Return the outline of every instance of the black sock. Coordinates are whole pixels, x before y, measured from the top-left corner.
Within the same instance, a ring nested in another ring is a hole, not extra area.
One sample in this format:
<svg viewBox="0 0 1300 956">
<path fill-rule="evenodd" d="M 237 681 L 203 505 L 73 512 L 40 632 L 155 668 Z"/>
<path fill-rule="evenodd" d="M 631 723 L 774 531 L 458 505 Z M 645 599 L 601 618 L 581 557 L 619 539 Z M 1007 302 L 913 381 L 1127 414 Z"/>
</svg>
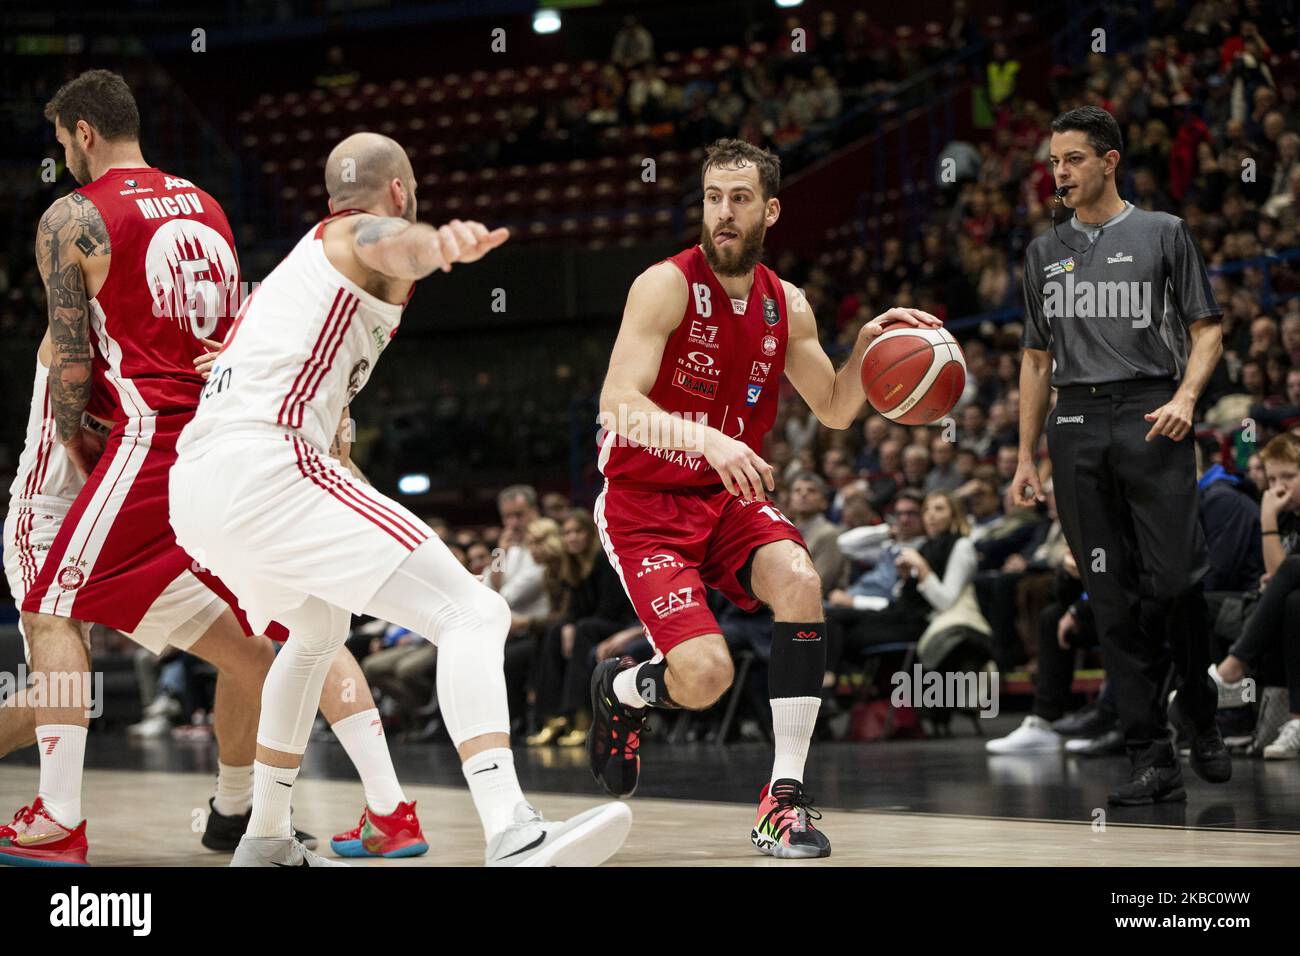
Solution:
<svg viewBox="0 0 1300 956">
<path fill-rule="evenodd" d="M 666 678 L 668 664 L 666 660 L 642 664 L 636 672 L 636 690 L 648 706 L 664 709 L 680 709 L 680 705 L 673 701 L 667 687 Z"/>
</svg>

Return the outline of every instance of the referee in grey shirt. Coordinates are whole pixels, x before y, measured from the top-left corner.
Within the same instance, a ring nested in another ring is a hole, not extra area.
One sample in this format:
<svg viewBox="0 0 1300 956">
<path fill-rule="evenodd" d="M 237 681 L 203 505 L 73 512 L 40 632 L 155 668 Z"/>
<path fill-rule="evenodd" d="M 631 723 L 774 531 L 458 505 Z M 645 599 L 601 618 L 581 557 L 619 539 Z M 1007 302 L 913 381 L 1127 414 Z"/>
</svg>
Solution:
<svg viewBox="0 0 1300 956">
<path fill-rule="evenodd" d="M 1075 216 L 1037 237 L 1027 248 L 1024 266 L 1026 310 L 1021 377 L 1020 459 L 1011 494 L 1044 500 L 1034 459 L 1053 387 L 1059 394 L 1046 428 L 1058 514 L 1089 595 L 1132 766 L 1132 778 L 1109 796 L 1112 804 L 1135 805 L 1186 799 L 1177 756 L 1169 737 L 1160 696 L 1164 637 L 1168 640 L 1180 683 L 1168 717 L 1192 739 L 1191 765 L 1203 779 L 1221 783 L 1231 777 L 1231 761 L 1214 722 L 1217 695 L 1210 682 L 1209 618 L 1201 581 L 1209 565 L 1198 514 L 1198 491 L 1191 434 L 1195 405 L 1221 354 L 1220 313 L 1201 257 L 1185 223 L 1172 215 L 1138 209 L 1118 196 L 1115 176 L 1122 146 L 1119 125 L 1106 110 L 1086 105 L 1055 118 L 1049 153 L 1060 198 Z M 1156 602 L 1166 633 L 1151 633 L 1138 625 L 1141 602 Z"/>
</svg>

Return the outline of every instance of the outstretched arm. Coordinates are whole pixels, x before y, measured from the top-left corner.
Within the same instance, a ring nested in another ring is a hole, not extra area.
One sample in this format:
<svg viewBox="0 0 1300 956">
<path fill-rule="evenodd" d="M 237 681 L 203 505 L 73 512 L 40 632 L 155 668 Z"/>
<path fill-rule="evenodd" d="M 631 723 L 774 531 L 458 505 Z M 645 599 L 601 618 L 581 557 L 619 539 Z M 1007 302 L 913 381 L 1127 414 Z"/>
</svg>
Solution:
<svg viewBox="0 0 1300 956">
<path fill-rule="evenodd" d="M 883 332 L 885 322 L 896 321 L 925 328 L 939 328 L 942 323 L 938 318 L 920 310 L 907 308 L 892 308 L 864 325 L 858 336 L 849 359 L 837 372 L 820 344 L 815 317 L 802 292 L 783 279 L 786 295 L 790 331 L 785 367 L 787 377 L 821 422 L 831 428 L 846 428 L 853 422 L 865 400 L 860 377 L 860 368 L 867 348 L 872 340 Z"/>
<path fill-rule="evenodd" d="M 422 279 L 438 269 L 448 273 L 453 264 L 474 262 L 507 240 L 510 232 L 504 227 L 490 231 L 479 222 L 455 220 L 438 228 L 422 223 L 413 223 L 398 217 L 358 216 L 352 232 L 353 254 L 361 264 L 372 271 L 393 279 L 412 280 Z"/>
<path fill-rule="evenodd" d="M 89 308 L 82 265 L 85 258 L 110 255 L 111 249 L 107 229 L 95 205 L 77 192 L 56 200 L 41 218 L 38 228 L 35 249 L 38 267 L 47 292 L 49 332 L 52 349 L 49 378 L 51 406 L 60 441 L 84 478 L 93 466 L 92 453 L 86 446 L 82 430 L 82 417 L 91 394 L 93 357 L 89 332 Z"/>
</svg>

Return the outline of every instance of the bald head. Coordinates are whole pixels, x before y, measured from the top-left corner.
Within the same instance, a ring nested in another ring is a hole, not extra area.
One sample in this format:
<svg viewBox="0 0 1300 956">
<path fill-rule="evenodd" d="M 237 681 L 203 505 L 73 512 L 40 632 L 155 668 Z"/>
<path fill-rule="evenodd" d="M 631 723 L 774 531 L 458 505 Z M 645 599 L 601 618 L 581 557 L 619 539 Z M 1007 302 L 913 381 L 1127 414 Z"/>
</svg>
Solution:
<svg viewBox="0 0 1300 956">
<path fill-rule="evenodd" d="M 352 208 L 364 209 L 388 215 L 398 215 L 415 222 L 414 172 L 405 151 L 395 140 L 380 134 L 366 132 L 349 135 L 332 150 L 326 162 L 325 185 L 334 211 Z"/>
</svg>

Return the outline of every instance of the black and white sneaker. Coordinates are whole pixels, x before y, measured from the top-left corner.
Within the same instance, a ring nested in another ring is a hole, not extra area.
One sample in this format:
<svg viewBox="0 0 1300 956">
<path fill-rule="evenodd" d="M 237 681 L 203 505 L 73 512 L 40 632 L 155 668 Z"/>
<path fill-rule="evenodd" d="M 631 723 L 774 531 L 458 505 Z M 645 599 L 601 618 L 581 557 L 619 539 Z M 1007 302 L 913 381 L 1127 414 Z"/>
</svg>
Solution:
<svg viewBox="0 0 1300 956">
<path fill-rule="evenodd" d="M 348 864 L 319 856 L 308 849 L 296 838 L 252 838 L 245 836 L 240 840 L 229 865 L 233 867 L 340 867 Z"/>
<path fill-rule="evenodd" d="M 604 791 L 614 797 L 630 797 L 638 785 L 640 764 L 639 746 L 648 708 L 632 709 L 617 699 L 613 686 L 615 675 L 636 664 L 629 658 L 606 660 L 597 665 L 592 677 L 591 692 L 593 718 L 587 741 L 590 765 L 593 775 Z"/>
<path fill-rule="evenodd" d="M 251 809 L 241 815 L 224 815 L 215 810 L 214 799 L 209 798 L 209 812 L 201 842 L 204 847 L 219 852 L 234 852 L 245 834 L 251 818 Z M 295 837 L 306 849 L 314 851 L 318 846 L 318 840 L 314 835 L 295 829 Z"/>
<path fill-rule="evenodd" d="M 548 822 L 528 803 L 519 803 L 515 809 L 515 824 L 491 838 L 485 850 L 485 865 L 491 867 L 537 867 L 558 866 L 571 867 L 596 866 L 613 856 L 622 846 L 630 830 L 632 819 L 631 809 L 626 804 L 610 802 L 596 807 L 564 821 Z"/>
</svg>

